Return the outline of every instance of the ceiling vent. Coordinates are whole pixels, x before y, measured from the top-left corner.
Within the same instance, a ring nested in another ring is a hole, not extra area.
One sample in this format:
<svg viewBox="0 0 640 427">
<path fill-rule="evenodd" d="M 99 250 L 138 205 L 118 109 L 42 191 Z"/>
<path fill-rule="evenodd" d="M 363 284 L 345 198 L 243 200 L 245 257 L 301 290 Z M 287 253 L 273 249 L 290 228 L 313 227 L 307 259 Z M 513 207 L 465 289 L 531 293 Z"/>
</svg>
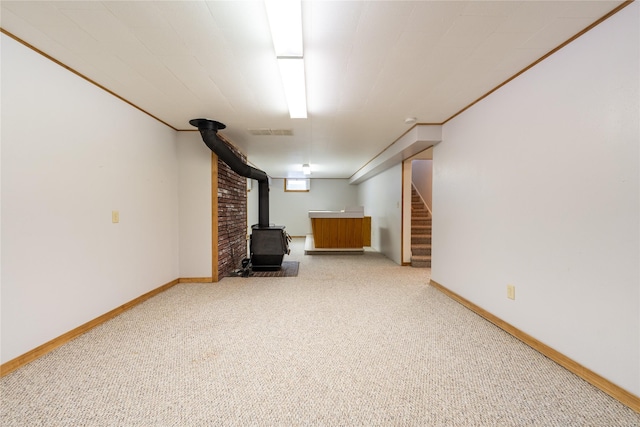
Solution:
<svg viewBox="0 0 640 427">
<path fill-rule="evenodd" d="M 279 129 L 259 128 L 247 129 L 251 135 L 258 136 L 266 136 L 270 135 L 279 136 L 293 136 L 293 129 Z"/>
</svg>

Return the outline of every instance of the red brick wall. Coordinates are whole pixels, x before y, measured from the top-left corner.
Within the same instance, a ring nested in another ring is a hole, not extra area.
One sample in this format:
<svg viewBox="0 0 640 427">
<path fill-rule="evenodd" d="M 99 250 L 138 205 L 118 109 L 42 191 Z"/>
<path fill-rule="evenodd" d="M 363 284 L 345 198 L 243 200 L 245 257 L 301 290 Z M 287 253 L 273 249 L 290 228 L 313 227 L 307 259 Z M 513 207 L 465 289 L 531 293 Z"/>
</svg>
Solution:
<svg viewBox="0 0 640 427">
<path fill-rule="evenodd" d="M 246 178 L 237 174 L 222 160 L 218 159 L 218 276 L 219 280 L 229 275 L 241 266 L 241 261 L 247 257 L 247 189 Z M 246 157 L 231 144 L 225 141 L 231 150 L 246 163 Z"/>
</svg>

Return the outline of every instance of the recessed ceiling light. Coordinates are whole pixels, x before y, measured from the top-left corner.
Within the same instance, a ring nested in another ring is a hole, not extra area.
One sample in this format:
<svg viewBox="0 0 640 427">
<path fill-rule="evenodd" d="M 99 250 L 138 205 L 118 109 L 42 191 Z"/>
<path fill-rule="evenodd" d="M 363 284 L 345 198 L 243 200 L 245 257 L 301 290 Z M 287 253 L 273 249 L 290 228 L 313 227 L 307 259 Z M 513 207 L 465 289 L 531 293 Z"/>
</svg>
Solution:
<svg viewBox="0 0 640 427">
<path fill-rule="evenodd" d="M 410 117 L 406 118 L 404 122 L 407 124 L 412 124 L 416 123 L 417 119 L 414 117 Z"/>
</svg>

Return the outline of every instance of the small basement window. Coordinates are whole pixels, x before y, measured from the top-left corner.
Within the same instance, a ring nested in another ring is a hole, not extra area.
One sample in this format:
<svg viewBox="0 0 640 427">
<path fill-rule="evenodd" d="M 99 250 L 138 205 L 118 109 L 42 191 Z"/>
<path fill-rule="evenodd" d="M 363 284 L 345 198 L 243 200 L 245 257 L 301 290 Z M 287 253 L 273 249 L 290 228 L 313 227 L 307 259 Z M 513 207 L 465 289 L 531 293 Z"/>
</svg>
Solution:
<svg viewBox="0 0 640 427">
<path fill-rule="evenodd" d="M 306 192 L 310 191 L 310 179 L 298 178 L 295 179 L 291 178 L 285 178 L 284 183 L 284 192 Z"/>
</svg>

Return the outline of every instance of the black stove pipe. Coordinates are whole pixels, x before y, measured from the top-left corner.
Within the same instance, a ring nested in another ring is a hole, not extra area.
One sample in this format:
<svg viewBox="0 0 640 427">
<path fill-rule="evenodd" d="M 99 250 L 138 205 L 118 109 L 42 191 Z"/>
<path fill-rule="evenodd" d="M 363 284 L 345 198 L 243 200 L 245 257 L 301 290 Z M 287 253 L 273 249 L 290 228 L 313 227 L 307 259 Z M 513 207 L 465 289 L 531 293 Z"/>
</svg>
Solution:
<svg viewBox="0 0 640 427">
<path fill-rule="evenodd" d="M 226 144 L 217 137 L 217 130 L 227 128 L 224 124 L 213 120 L 200 118 L 190 120 L 189 123 L 198 128 L 205 144 L 222 160 L 235 172 L 241 176 L 257 180 L 259 184 L 258 190 L 259 206 L 259 227 L 269 227 L 269 184 L 267 174 L 263 171 L 252 167 L 243 162 L 236 154 L 232 152 Z"/>
</svg>

